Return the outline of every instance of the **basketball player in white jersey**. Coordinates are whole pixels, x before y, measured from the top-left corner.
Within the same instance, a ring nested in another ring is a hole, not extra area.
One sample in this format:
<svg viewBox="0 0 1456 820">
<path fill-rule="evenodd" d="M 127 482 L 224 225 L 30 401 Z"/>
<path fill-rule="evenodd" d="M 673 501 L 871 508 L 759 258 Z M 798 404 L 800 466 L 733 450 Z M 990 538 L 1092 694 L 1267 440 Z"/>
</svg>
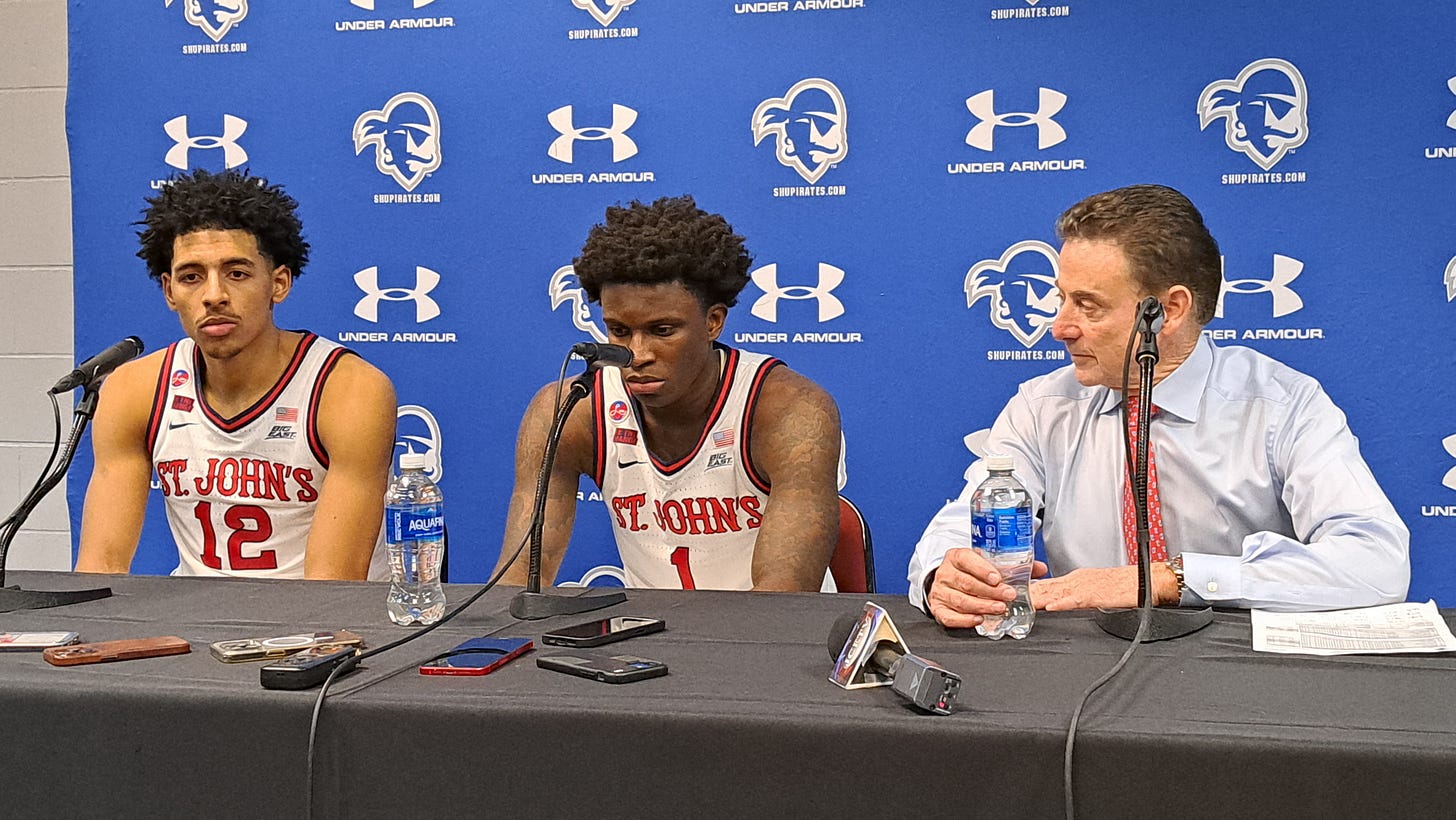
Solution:
<svg viewBox="0 0 1456 820">
<path fill-rule="evenodd" d="M 592 229 L 574 269 L 589 299 L 600 304 L 608 341 L 631 349 L 634 359 L 629 369 L 603 368 L 597 375 L 590 400 L 577 404 L 566 424 L 552 473 L 543 540 L 543 583 L 555 579 L 573 527 L 579 475 L 590 476 L 601 489 L 630 587 L 691 588 L 819 591 L 835 544 L 838 518 L 837 469 L 841 438 L 838 410 L 825 390 L 771 358 L 717 344 L 728 311 L 747 282 L 751 257 L 723 217 L 700 210 L 690 196 L 608 208 L 605 221 Z M 509 510 L 502 561 L 509 557 L 529 528 L 536 480 L 554 411 L 554 383 L 540 390 L 526 411 L 518 437 L 515 486 Z M 524 550 L 504 578 L 506 583 L 525 584 L 528 560 Z"/>
<path fill-rule="evenodd" d="M 309 257 L 293 198 L 265 180 L 235 171 L 213 174 L 200 170 L 176 178 L 148 203 L 139 233 L 142 257 L 187 336 L 179 342 L 118 369 L 105 381 L 93 425 L 95 463 L 85 502 L 77 571 L 127 573 L 140 538 L 150 480 L 159 481 L 180 560 L 174 574 L 349 579 L 383 576 L 384 564 L 376 549 L 393 446 L 396 412 L 394 389 L 384 374 L 343 348 L 306 331 L 281 330 L 274 323 L 274 307 L 285 299 Z"/>
</svg>

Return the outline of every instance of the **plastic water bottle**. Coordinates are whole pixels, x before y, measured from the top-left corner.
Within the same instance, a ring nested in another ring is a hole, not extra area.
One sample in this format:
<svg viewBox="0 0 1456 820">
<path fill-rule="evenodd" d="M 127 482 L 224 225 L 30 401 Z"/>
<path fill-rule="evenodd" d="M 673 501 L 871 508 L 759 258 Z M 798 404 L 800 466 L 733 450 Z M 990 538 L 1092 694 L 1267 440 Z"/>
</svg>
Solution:
<svg viewBox="0 0 1456 820">
<path fill-rule="evenodd" d="M 442 616 L 446 601 L 440 581 L 440 568 L 444 550 L 443 498 L 438 486 L 425 475 L 425 455 L 411 452 L 400 455 L 400 472 L 392 481 L 386 493 L 386 536 L 392 580 L 387 601 L 388 616 L 398 625 L 432 624 Z"/>
<path fill-rule="evenodd" d="M 986 461 L 990 474 L 979 486 L 972 496 L 973 547 L 995 567 L 1005 583 L 1016 589 L 1016 598 L 1008 603 L 1005 615 L 986 615 L 976 631 L 996 641 L 1007 635 L 1017 639 L 1027 637 L 1033 625 L 1035 612 L 1029 597 L 1029 586 L 1034 558 L 1034 541 L 1031 500 L 1026 490 L 1013 476 L 1014 461 L 1011 456 L 989 456 Z"/>
</svg>

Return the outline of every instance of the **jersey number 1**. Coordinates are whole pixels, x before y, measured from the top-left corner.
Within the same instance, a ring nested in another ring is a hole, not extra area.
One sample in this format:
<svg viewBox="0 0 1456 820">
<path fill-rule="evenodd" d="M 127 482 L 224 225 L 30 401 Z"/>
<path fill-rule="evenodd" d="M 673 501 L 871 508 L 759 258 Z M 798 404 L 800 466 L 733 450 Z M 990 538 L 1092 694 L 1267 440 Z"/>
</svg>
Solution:
<svg viewBox="0 0 1456 820">
<path fill-rule="evenodd" d="M 263 570 L 276 569 L 277 565 L 275 549 L 262 550 L 254 557 L 243 556 L 243 547 L 249 544 L 266 542 L 272 535 L 273 531 L 270 517 L 265 509 L 255 505 L 235 505 L 227 508 L 223 516 L 223 524 L 231 530 L 227 543 L 228 555 L 228 568 L 232 570 Z M 224 569 L 217 551 L 217 540 L 212 522 L 211 503 L 207 501 L 199 501 L 194 508 L 194 515 L 201 525 L 203 538 L 202 561 L 207 567 L 217 570 Z"/>
<path fill-rule="evenodd" d="M 686 590 L 695 590 L 695 585 L 689 561 L 689 548 L 680 546 L 673 551 L 670 556 L 670 561 L 677 570 L 682 588 Z"/>
</svg>

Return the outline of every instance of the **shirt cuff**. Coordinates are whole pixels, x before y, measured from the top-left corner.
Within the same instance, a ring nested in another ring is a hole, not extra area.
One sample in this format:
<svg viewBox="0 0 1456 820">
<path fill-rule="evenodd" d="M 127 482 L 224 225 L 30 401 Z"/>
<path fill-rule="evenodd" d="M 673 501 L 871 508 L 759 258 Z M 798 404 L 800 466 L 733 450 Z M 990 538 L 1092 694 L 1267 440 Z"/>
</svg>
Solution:
<svg viewBox="0 0 1456 820">
<path fill-rule="evenodd" d="M 1185 591 L 1180 603 L 1184 605 L 1195 605 L 1241 599 L 1241 556 L 1183 553 Z"/>
<path fill-rule="evenodd" d="M 911 603 L 917 607 L 928 616 L 931 614 L 928 605 L 928 592 L 938 567 L 943 563 L 944 557 L 922 572 L 917 582 L 911 589 L 910 595 Z"/>
</svg>

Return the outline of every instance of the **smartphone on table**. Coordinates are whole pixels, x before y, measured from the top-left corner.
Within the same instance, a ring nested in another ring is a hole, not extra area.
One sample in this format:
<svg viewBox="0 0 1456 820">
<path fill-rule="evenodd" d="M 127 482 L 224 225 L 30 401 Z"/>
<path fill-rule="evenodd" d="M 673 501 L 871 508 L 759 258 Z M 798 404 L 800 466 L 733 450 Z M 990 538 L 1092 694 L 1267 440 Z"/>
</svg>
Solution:
<svg viewBox="0 0 1456 820">
<path fill-rule="evenodd" d="M 537 660 L 538 667 L 608 683 L 626 683 L 668 675 L 668 667 L 660 662 L 629 655 L 608 655 L 604 653 L 573 653 L 541 656 Z"/>
<path fill-rule="evenodd" d="M 663 631 L 666 622 L 660 619 L 626 616 L 617 616 L 552 630 L 542 635 L 542 644 L 579 648 L 594 647 L 638 636 Z"/>
<path fill-rule="evenodd" d="M 48 647 L 42 651 L 44 660 L 55 666 L 67 666 L 147 658 L 190 653 L 190 644 L 178 636 L 159 636 L 139 639 L 128 639 Z"/>
<path fill-rule="evenodd" d="M 0 633 L 0 652 L 7 651 L 38 651 L 51 647 L 62 646 L 77 643 L 79 639 L 78 631 L 50 631 L 48 632 L 8 632 Z"/>
<path fill-rule="evenodd" d="M 428 675 L 479 676 L 489 674 L 534 648 L 533 640 L 525 638 L 499 638 L 479 637 L 462 642 L 443 656 L 430 660 L 419 667 L 420 674 Z"/>
<path fill-rule="evenodd" d="M 268 638 L 249 638 L 220 641 L 210 644 L 211 654 L 219 660 L 228 663 L 281 658 L 313 647 L 327 644 L 358 645 L 362 643 L 361 636 L 346 630 L 312 632 Z"/>
</svg>

